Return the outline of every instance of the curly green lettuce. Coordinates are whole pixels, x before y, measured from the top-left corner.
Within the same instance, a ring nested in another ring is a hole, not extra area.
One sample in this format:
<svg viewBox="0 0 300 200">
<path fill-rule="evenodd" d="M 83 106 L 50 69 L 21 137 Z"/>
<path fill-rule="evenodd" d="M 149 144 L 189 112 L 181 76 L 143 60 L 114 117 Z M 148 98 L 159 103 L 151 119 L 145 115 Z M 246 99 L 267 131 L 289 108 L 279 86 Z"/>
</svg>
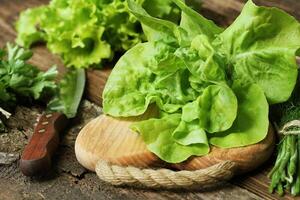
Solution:
<svg viewBox="0 0 300 200">
<path fill-rule="evenodd" d="M 279 9 L 256 6 L 251 0 L 247 2 L 240 15 L 225 31 L 187 6 L 180 0 L 172 0 L 182 11 L 180 25 L 176 24 L 170 21 L 156 18 L 152 16 L 139 4 L 132 0 L 128 0 L 129 9 L 141 23 L 148 41 L 137 45 L 126 52 L 120 59 L 114 68 L 106 84 L 103 95 L 103 110 L 106 114 L 117 117 L 125 117 L 143 115 L 152 103 L 160 110 L 161 116 L 143 121 L 133 123 L 131 128 L 140 133 L 149 150 L 166 162 L 175 163 L 181 162 L 192 156 L 208 155 L 211 145 L 223 148 L 241 147 L 257 143 L 263 140 L 267 135 L 269 123 L 268 117 L 269 105 L 286 101 L 290 96 L 295 85 L 297 76 L 296 53 L 300 46 L 300 24 L 292 17 Z"/>
<path fill-rule="evenodd" d="M 125 51 L 144 40 L 144 36 L 138 20 L 129 10 L 126 0 L 52 0 L 49 5 L 36 8 L 29 9 L 21 13 L 19 19 L 16 24 L 17 36 L 16 42 L 22 46 L 29 47 L 34 43 L 42 41 L 46 43 L 51 52 L 60 55 L 62 59 L 67 66 L 74 66 L 78 68 L 83 68 L 100 65 L 105 60 L 111 60 L 116 53 Z M 154 16 L 171 19 L 174 21 L 179 21 L 180 11 L 171 0 L 160 1 L 138 0 L 139 5 L 144 5 Z"/>
</svg>

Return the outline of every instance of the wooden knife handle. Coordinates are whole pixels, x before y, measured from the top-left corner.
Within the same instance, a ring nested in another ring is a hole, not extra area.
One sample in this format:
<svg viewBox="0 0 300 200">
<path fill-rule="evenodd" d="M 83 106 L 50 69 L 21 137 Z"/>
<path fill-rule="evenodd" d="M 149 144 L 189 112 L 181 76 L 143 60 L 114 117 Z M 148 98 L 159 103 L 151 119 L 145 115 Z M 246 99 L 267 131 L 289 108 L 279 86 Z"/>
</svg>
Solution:
<svg viewBox="0 0 300 200">
<path fill-rule="evenodd" d="M 67 125 L 68 120 L 64 114 L 60 113 L 49 113 L 47 114 L 43 114 L 40 119 L 29 142 L 26 146 L 21 157 L 20 164 L 20 168 L 22 173 L 27 176 L 32 176 L 41 175 L 46 173 L 50 170 L 51 166 L 51 159 L 53 155 L 59 144 L 59 134 Z"/>
</svg>

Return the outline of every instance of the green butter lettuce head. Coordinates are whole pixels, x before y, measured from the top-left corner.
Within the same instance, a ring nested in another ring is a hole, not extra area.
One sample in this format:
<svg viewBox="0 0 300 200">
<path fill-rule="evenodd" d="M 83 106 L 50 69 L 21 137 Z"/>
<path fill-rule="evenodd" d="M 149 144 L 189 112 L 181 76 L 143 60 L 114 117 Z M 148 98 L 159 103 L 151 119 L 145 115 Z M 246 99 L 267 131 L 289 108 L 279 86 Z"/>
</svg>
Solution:
<svg viewBox="0 0 300 200">
<path fill-rule="evenodd" d="M 300 46 L 299 23 L 289 15 L 277 9 L 256 6 L 250 0 L 245 6 L 241 14 L 233 24 L 224 30 L 191 9 L 180 0 L 172 0 L 182 11 L 181 19 L 179 24 L 153 17 L 139 4 L 132 0 L 128 0 L 129 9 L 141 23 L 148 42 L 139 44 L 127 51 L 120 59 L 113 70 L 106 84 L 103 95 L 103 110 L 105 114 L 118 117 L 138 116 L 146 112 L 150 104 L 155 104 L 161 115 L 156 118 L 152 118 L 137 122 L 132 125 L 132 130 L 139 132 L 146 144 L 148 149 L 167 162 L 174 163 L 182 162 L 191 156 L 200 156 L 209 153 L 210 145 L 226 148 L 241 147 L 258 143 L 266 137 L 269 125 L 268 114 L 269 104 L 282 102 L 288 99 L 295 85 L 297 74 L 297 67 L 295 61 L 295 55 Z"/>
<path fill-rule="evenodd" d="M 145 39 L 139 22 L 135 16 L 130 12 L 126 0 L 52 0 L 49 5 L 36 8 L 29 9 L 21 13 L 19 19 L 16 24 L 16 28 L 18 33 L 16 43 L 28 47 L 35 43 L 42 41 L 46 43 L 51 52 L 60 55 L 66 66 L 74 66 L 78 68 L 85 68 L 91 66 L 101 66 L 102 61 L 106 60 L 110 61 L 116 52 L 124 52 Z M 180 16 L 180 11 L 171 0 L 163 1 L 135 0 L 138 5 L 142 5 L 156 17 L 169 19 L 178 23 Z"/>
</svg>

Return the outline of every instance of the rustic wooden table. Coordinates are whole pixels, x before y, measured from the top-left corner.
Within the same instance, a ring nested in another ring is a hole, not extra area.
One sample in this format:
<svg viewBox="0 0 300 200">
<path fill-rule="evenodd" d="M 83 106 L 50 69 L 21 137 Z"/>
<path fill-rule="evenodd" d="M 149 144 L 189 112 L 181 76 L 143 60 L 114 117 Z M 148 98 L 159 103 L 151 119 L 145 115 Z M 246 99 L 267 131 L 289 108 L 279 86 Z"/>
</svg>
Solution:
<svg viewBox="0 0 300 200">
<path fill-rule="evenodd" d="M 230 200 L 235 199 L 278 199 L 277 194 L 268 194 L 268 187 L 269 181 L 266 175 L 272 165 L 272 159 L 259 169 L 255 171 L 245 175 L 237 177 L 231 181 L 213 190 L 198 192 L 177 191 L 173 192 L 169 191 L 152 191 L 128 188 L 118 188 L 110 186 L 100 181 L 95 174 L 87 171 L 77 163 L 74 153 L 74 142 L 79 131 L 87 122 L 101 114 L 101 108 L 85 100 L 80 109 L 79 116 L 72 121 L 72 125 L 65 133 L 54 162 L 54 169 L 47 177 L 41 178 L 29 178 L 25 177 L 19 172 L 17 158 L 27 142 L 33 131 L 33 125 L 38 115 L 42 112 L 43 108 L 38 106 L 32 107 L 18 107 L 12 118 L 8 122 L 8 131 L 5 133 L 0 133 L 0 161 L 7 153 L 11 153 L 11 159 L 4 165 L 0 165 L 0 199 L 8 200 L 13 199 L 213 199 L 226 199 Z M 7 41 L 13 42 L 16 35 L 14 28 L 14 24 L 20 11 L 30 7 L 34 7 L 42 4 L 46 4 L 49 0 L 0 0 L 0 46 L 3 46 Z M 243 4 L 244 0 L 229 0 L 225 1 L 215 0 L 203 0 L 201 12 L 207 17 L 214 20 L 220 25 L 225 26 L 231 23 L 238 14 Z M 54 64 L 58 65 L 61 72 L 65 71 L 59 58 L 49 53 L 45 47 L 41 45 L 34 48 L 35 54 L 31 62 L 44 70 Z M 281 0 L 265 1 L 261 0 L 256 2 L 263 5 L 272 5 L 282 8 L 300 20 L 300 2 L 297 0 Z M 88 74 L 89 78 L 102 86 L 109 73 L 109 68 L 102 71 L 89 70 Z M 101 101 L 100 95 L 101 87 L 97 87 L 93 84 L 88 84 L 87 98 L 99 105 Z M 289 195 L 282 198 L 283 199 L 295 199 Z"/>
</svg>

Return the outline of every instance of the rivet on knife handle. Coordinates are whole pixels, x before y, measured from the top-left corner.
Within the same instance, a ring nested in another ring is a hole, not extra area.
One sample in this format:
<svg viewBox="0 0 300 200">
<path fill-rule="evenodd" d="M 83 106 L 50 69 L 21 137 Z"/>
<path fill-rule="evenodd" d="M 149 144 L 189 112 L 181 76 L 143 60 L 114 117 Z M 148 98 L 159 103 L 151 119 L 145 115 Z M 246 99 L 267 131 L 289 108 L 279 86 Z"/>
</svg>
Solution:
<svg viewBox="0 0 300 200">
<path fill-rule="evenodd" d="M 51 163 L 52 157 L 59 143 L 59 134 L 66 126 L 68 121 L 65 115 L 61 113 L 50 113 L 46 114 L 43 114 L 40 119 L 28 144 L 25 148 L 22 155 L 20 162 L 20 168 L 23 174 L 27 176 L 32 176 L 41 175 L 47 173 L 51 167 Z"/>
</svg>

